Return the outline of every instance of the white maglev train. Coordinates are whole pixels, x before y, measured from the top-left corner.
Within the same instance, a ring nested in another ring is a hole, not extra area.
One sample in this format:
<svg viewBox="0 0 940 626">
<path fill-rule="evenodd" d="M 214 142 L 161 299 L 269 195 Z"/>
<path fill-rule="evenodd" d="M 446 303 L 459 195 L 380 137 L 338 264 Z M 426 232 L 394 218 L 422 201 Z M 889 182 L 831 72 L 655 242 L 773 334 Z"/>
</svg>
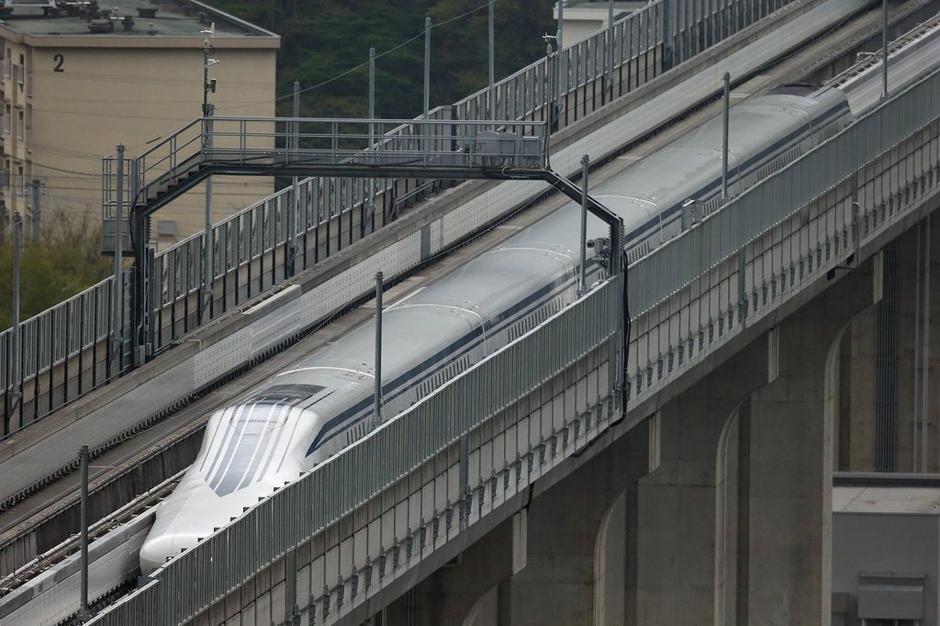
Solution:
<svg viewBox="0 0 940 626">
<path fill-rule="evenodd" d="M 157 509 L 155 522 L 140 552 L 141 571 L 148 574 L 274 491 L 366 434 L 372 425 L 374 324 L 371 319 L 250 391 L 237 403 L 217 411 L 209 420 L 198 456 L 172 494 Z M 386 308 L 383 317 L 383 389 L 385 416 L 395 416 L 447 380 L 524 333 L 575 299 L 581 207 L 571 202 L 454 271 Z M 706 211 L 718 202 L 721 188 L 722 121 L 720 115 L 593 188 L 593 195 L 625 221 L 625 251 L 632 260 L 680 233 L 683 205 L 691 198 Z M 733 193 L 780 168 L 852 121 L 844 93 L 835 89 L 813 90 L 804 86 L 789 86 L 738 104 L 731 109 L 730 174 Z M 607 227 L 592 218 L 588 237 L 605 237 Z M 590 273 L 598 278 L 605 265 L 594 257 Z"/>
</svg>

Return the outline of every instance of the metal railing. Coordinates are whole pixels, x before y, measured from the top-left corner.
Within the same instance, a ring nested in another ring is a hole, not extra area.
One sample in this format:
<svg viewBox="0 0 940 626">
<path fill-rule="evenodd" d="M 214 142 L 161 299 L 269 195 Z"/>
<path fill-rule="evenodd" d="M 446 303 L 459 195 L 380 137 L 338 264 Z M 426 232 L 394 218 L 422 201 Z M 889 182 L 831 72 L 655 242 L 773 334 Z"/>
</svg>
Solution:
<svg viewBox="0 0 940 626">
<path fill-rule="evenodd" d="M 130 615 L 139 626 L 182 623 L 263 568 L 341 516 L 354 510 L 475 428 L 615 336 L 621 330 L 622 304 L 621 277 L 612 278 L 534 329 L 457 377 L 418 403 L 245 513 L 242 517 L 199 543 L 196 547 L 175 558 L 151 575 L 159 581 L 150 584 L 96 618 L 92 624 L 117 624 Z"/>
<path fill-rule="evenodd" d="M 744 328 L 747 323 L 768 313 L 808 283 L 845 262 L 863 242 L 904 216 L 906 210 L 940 187 L 940 72 L 936 71 L 885 102 L 836 135 L 630 266 L 629 303 L 635 321 L 628 365 L 631 401 L 643 399 Z"/>
<path fill-rule="evenodd" d="M 205 238 L 200 232 L 155 255 L 150 299 L 153 321 L 150 335 L 155 354 L 183 335 L 292 274 L 284 262 L 289 241 L 298 242 L 294 271 L 303 271 L 394 219 L 399 211 L 452 185 L 449 181 L 430 181 L 407 177 L 381 181 L 324 176 L 304 179 L 295 195 L 290 186 L 213 226 L 211 238 L 213 281 L 210 298 L 201 299 Z M 719 0 L 693 10 L 678 0 L 657 0 L 638 11 L 617 20 L 613 28 L 614 63 L 610 73 L 605 66 L 608 34 L 607 28 L 573 46 L 539 60 L 494 85 L 497 118 L 521 121 L 548 121 L 550 102 L 555 104 L 551 115 L 552 131 L 572 125 L 610 101 L 611 92 L 616 97 L 628 94 L 677 64 L 787 4 L 792 0 Z M 0 333 L 0 392 L 4 397 L 5 421 L 12 424 L 3 437 L 128 369 L 129 361 L 110 360 L 111 370 L 105 378 L 100 368 L 77 385 L 74 368 L 67 379 L 49 369 L 65 364 L 62 350 L 38 368 L 20 367 L 11 328 Z M 428 118 L 439 122 L 490 118 L 488 89 L 483 89 L 452 105 L 434 108 Z M 103 247 L 112 246 L 116 177 L 113 157 L 104 161 L 102 183 Z M 163 156 L 151 156 L 150 167 L 177 168 L 168 155 L 180 152 L 181 142 L 194 145 L 202 141 L 201 120 L 194 121 Z M 70 328 L 68 342 L 81 335 L 84 364 L 99 363 L 108 346 L 102 340 Z M 48 341 L 59 346 L 65 339 L 66 326 L 77 324 L 75 316 L 67 315 L 65 324 L 49 321 L 61 304 L 33 318 L 59 336 Z M 111 319 L 111 304 L 100 300 L 101 285 L 80 293 L 85 302 L 99 302 L 85 317 Z M 35 344 L 36 330 L 23 332 L 22 354 L 52 354 Z M 128 168 L 124 191 L 125 202 L 135 195 L 133 172 Z M 287 210 L 297 210 L 297 232 L 287 236 Z M 122 240 L 129 245 L 129 226 L 124 223 Z M 108 331 L 123 331 L 124 325 L 111 326 Z"/>
<path fill-rule="evenodd" d="M 467 170 L 542 169 L 547 166 L 547 135 L 543 121 L 483 120 L 380 120 L 319 118 L 211 117 L 192 123 L 130 161 L 132 197 L 129 205 L 150 211 L 153 203 L 162 197 L 165 203 L 188 181 L 192 182 L 202 168 L 211 168 L 229 173 L 260 173 L 283 174 L 292 168 L 305 172 L 318 168 L 389 177 L 387 170 L 419 172 L 431 176 Z"/>
<path fill-rule="evenodd" d="M 115 321 L 111 305 L 115 279 L 109 277 L 63 302 L 22 322 L 16 335 L 12 329 L 0 333 L 0 358 L 4 366 L 0 368 L 0 390 L 7 390 L 3 395 L 4 424 L 3 435 L 7 435 L 65 404 L 68 400 L 109 381 L 123 370 L 125 362 L 123 351 L 110 345 L 110 339 L 121 326 L 121 320 Z M 55 365 L 62 365 L 61 371 L 56 371 Z"/>
</svg>

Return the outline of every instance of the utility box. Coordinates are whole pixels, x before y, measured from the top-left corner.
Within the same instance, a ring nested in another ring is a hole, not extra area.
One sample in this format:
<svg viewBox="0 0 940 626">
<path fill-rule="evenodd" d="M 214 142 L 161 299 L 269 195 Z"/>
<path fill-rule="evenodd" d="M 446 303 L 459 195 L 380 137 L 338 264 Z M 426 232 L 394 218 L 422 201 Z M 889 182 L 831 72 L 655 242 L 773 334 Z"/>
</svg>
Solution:
<svg viewBox="0 0 940 626">
<path fill-rule="evenodd" d="M 535 137 L 525 137 L 512 132 L 486 130 L 480 132 L 476 137 L 474 143 L 473 164 L 491 167 L 541 168 L 540 148 L 539 143 Z"/>
<path fill-rule="evenodd" d="M 938 624 L 938 599 L 940 588 L 940 477 L 890 474 L 837 474 L 834 481 L 832 504 L 832 625 L 871 626 L 888 623 L 906 626 Z"/>
</svg>

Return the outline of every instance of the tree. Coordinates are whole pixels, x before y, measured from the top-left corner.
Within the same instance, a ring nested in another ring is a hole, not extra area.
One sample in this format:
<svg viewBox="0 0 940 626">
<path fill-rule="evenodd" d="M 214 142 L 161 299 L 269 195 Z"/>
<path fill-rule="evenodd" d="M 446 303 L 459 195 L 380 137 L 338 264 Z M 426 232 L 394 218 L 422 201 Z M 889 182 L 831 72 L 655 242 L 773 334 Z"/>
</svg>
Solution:
<svg viewBox="0 0 940 626">
<path fill-rule="evenodd" d="M 216 0 L 215 6 L 282 35 L 282 46 L 278 53 L 278 96 L 289 95 L 294 79 L 304 88 L 320 85 L 302 95 L 301 115 L 312 117 L 365 116 L 367 112 L 368 76 L 367 63 L 369 46 L 374 46 L 378 54 L 395 49 L 376 60 L 376 108 L 378 116 L 390 118 L 414 118 L 423 108 L 423 41 L 424 16 L 430 15 L 435 26 L 432 30 L 431 105 L 450 104 L 486 86 L 488 79 L 488 53 L 487 8 L 485 0 L 416 0 L 410 2 L 375 0 Z M 550 0 L 496 0 L 496 76 L 506 76 L 545 54 L 541 34 L 555 31 Z M 278 100 L 278 114 L 291 114 L 291 98 Z M 414 37 L 408 44 L 397 46 Z"/>
<path fill-rule="evenodd" d="M 21 260 L 21 321 L 59 303 L 109 275 L 112 269 L 110 260 L 101 257 L 99 251 L 99 230 L 92 227 L 88 219 L 71 219 L 65 214 L 49 215 L 43 226 L 40 241 L 33 243 L 25 236 Z M 0 247 L 0 330 L 12 325 L 13 261 L 12 238 L 9 234 Z"/>
</svg>

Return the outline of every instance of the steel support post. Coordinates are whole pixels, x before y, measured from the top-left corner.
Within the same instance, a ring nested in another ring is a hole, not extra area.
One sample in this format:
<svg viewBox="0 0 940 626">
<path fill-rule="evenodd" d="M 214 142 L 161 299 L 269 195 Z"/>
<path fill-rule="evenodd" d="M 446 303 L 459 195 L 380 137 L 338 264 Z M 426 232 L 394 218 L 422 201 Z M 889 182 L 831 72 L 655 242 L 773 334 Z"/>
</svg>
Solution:
<svg viewBox="0 0 940 626">
<path fill-rule="evenodd" d="M 31 187 L 31 197 L 32 201 L 31 214 L 31 239 L 33 243 L 38 243 L 39 237 L 41 218 L 41 184 L 39 179 L 33 179 Z"/>
<path fill-rule="evenodd" d="M 375 119 L 375 48 L 370 46 L 369 53 L 369 64 L 368 68 L 369 76 L 368 101 L 368 117 L 371 121 Z M 375 228 L 375 203 L 376 187 L 374 178 L 370 178 L 369 181 L 371 218 L 373 232 Z M 369 126 L 370 139 L 369 148 L 371 150 L 375 143 L 375 130 L 374 123 L 370 121 Z"/>
<path fill-rule="evenodd" d="M 496 120 L 496 99 L 494 90 L 495 78 L 495 0 L 489 0 L 488 11 L 488 106 L 490 119 Z"/>
<path fill-rule="evenodd" d="M 300 206 L 299 176 L 292 177 L 291 198 L 290 206 L 288 210 L 286 255 L 285 264 L 285 276 L 289 277 L 294 275 L 296 260 L 296 240 L 297 218 Z M 291 150 L 297 155 L 300 148 L 300 124 L 299 120 L 300 116 L 300 81 L 293 81 L 293 103 L 292 111 L 294 119 Z"/>
<path fill-rule="evenodd" d="M 889 93 L 888 84 L 888 11 L 887 0 L 882 0 L 882 99 L 886 99 Z"/>
<path fill-rule="evenodd" d="M 375 120 L 375 64 L 376 54 L 374 46 L 369 48 L 369 64 L 368 68 L 369 72 L 368 91 L 368 114 L 369 120 Z M 369 127 L 370 137 L 370 149 L 375 143 L 375 132 L 374 123 L 370 121 Z"/>
<path fill-rule="evenodd" d="M 204 213 L 203 262 L 202 299 L 200 310 L 200 321 L 211 318 L 212 296 L 212 279 L 213 275 L 212 260 L 213 238 L 212 223 L 213 184 L 211 175 L 206 177 L 205 188 Z M 206 130 L 204 148 L 212 148 L 212 117 L 214 113 L 214 104 L 205 104 Z"/>
<path fill-rule="evenodd" d="M 131 312 L 132 362 L 135 367 L 142 365 L 146 360 L 146 348 L 148 336 L 146 289 L 148 269 L 147 215 L 141 210 L 134 206 L 131 213 L 135 255 L 133 294 Z"/>
<path fill-rule="evenodd" d="M 723 130 L 722 153 L 722 200 L 728 200 L 728 194 L 729 147 L 730 106 L 730 73 L 725 72 L 723 79 L 724 86 L 723 107 Z"/>
<path fill-rule="evenodd" d="M 744 325 L 746 321 L 748 310 L 748 305 L 746 285 L 746 245 L 738 251 L 737 285 L 738 293 L 738 306 L 739 324 Z"/>
<path fill-rule="evenodd" d="M 430 61 L 431 31 L 432 25 L 430 16 L 426 16 L 425 20 L 424 65 L 423 111 L 424 119 L 428 118 L 430 107 Z"/>
<path fill-rule="evenodd" d="M 13 266 L 12 320 L 12 338 L 13 344 L 12 357 L 13 367 L 7 371 L 15 371 L 21 376 L 19 371 L 21 362 L 20 355 L 21 348 L 20 343 L 21 271 L 22 239 L 22 218 L 18 212 L 14 212 L 12 220 Z M 8 427 L 5 432 L 9 432 Z"/>
<path fill-rule="evenodd" d="M 80 547 L 81 551 L 80 558 L 80 600 L 79 621 L 83 623 L 91 618 L 88 599 L 88 530 L 89 522 L 88 507 L 89 451 L 88 446 L 83 444 L 79 452 L 81 478 L 80 521 Z"/>
<path fill-rule="evenodd" d="M 580 249 L 578 283 L 577 290 L 578 296 L 582 295 L 586 290 L 585 282 L 586 278 L 587 226 L 589 173 L 589 156 L 586 154 L 581 157 L 582 177 L 582 194 L 580 224 L 580 230 L 579 245 Z"/>
<path fill-rule="evenodd" d="M 613 99 L 613 69 L 614 55 L 613 36 L 614 14 L 613 0 L 608 0 L 608 20 L 606 36 L 606 73 L 605 77 L 607 97 L 608 102 Z"/>
<path fill-rule="evenodd" d="M 564 15 L 564 9 L 566 0 L 557 0 L 557 16 L 556 39 L 559 49 L 563 48 L 563 37 Z"/>
<path fill-rule="evenodd" d="M 375 68 L 376 52 L 374 47 L 370 47 L 369 51 L 368 80 L 368 105 L 369 131 L 369 149 L 373 150 L 376 142 L 375 131 L 375 125 L 373 121 L 375 117 Z M 375 180 L 370 178 L 370 202 L 372 210 L 372 218 L 373 232 L 375 227 Z"/>
<path fill-rule="evenodd" d="M 112 310 L 112 326 L 111 330 L 112 358 L 119 352 L 123 339 L 123 330 L 120 323 L 123 303 L 122 254 L 124 188 L 125 184 L 124 177 L 125 145 L 119 144 L 116 148 L 117 153 L 114 234 L 115 239 L 113 261 Z"/>
<path fill-rule="evenodd" d="M 375 274 L 375 304 L 376 308 L 375 321 L 375 343 L 374 366 L 374 380 L 375 384 L 374 397 L 374 418 L 376 426 L 382 423 L 382 391 L 381 386 L 382 378 L 381 374 L 382 354 L 382 319 L 383 305 L 382 301 L 383 293 L 383 273 L 380 271 Z"/>
<path fill-rule="evenodd" d="M 546 142 L 550 142 L 549 138 L 551 134 L 555 130 L 554 121 L 554 112 L 560 108 L 560 81 L 559 79 L 560 67 L 558 60 L 559 55 L 557 51 L 557 38 L 554 52 L 552 45 L 551 36 L 546 36 L 546 70 L 545 79 L 549 82 L 545 90 L 546 99 L 551 101 L 546 107 L 545 119 L 547 123 L 546 136 Z"/>
</svg>

